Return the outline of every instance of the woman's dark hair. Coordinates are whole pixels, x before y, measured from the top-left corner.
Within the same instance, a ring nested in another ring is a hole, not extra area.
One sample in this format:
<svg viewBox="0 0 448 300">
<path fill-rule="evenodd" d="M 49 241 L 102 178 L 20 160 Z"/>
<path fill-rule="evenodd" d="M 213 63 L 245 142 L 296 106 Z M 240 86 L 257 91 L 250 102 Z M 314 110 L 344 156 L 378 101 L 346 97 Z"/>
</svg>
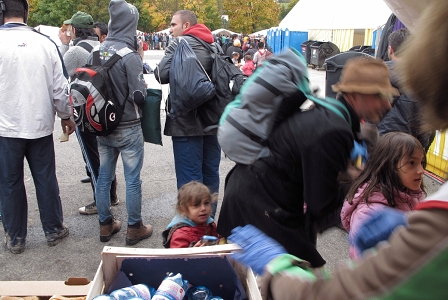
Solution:
<svg viewBox="0 0 448 300">
<path fill-rule="evenodd" d="M 76 38 L 80 38 L 85 39 L 90 36 L 92 36 L 97 37 L 97 36 L 93 28 L 83 28 L 73 27 L 75 28 L 75 32 Z"/>
<path fill-rule="evenodd" d="M 380 137 L 376 143 L 363 171 L 358 178 L 354 181 L 347 194 L 347 201 L 352 204 L 353 199 L 358 190 L 363 184 L 368 183 L 368 185 L 360 196 L 363 201 L 368 204 L 368 198 L 371 193 L 375 191 L 382 193 L 388 202 L 389 206 L 393 207 L 397 206 L 396 198 L 400 194 L 396 192 L 406 190 L 401 181 L 398 174 L 398 165 L 401 159 L 407 155 L 411 157 L 415 150 L 420 149 L 424 156 L 422 164 L 425 169 L 426 161 L 424 148 L 416 138 L 408 134 L 399 132 L 390 132 Z M 424 192 L 423 180 L 420 187 Z"/>
</svg>

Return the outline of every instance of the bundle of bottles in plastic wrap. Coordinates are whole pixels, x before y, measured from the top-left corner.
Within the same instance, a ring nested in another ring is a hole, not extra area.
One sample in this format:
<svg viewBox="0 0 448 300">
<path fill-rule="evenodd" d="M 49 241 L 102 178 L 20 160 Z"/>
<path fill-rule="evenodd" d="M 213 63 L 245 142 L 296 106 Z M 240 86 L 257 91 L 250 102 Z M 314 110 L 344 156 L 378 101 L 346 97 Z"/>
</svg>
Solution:
<svg viewBox="0 0 448 300">
<path fill-rule="evenodd" d="M 139 284 L 113 291 L 111 294 L 102 294 L 97 296 L 92 300 L 162 300 L 221 300 L 224 299 L 218 296 L 213 296 L 211 292 L 207 287 L 201 286 L 193 286 L 189 284 L 187 280 L 183 280 L 181 274 L 179 273 L 175 275 L 170 273 L 161 283 L 157 290 L 154 288 L 143 284 Z"/>
</svg>

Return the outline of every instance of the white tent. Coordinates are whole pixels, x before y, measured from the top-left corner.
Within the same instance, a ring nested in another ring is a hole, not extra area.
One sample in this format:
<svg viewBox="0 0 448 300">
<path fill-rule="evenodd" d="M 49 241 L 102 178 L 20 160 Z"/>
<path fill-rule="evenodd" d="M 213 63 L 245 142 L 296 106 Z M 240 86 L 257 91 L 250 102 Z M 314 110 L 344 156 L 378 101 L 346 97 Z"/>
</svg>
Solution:
<svg viewBox="0 0 448 300">
<path fill-rule="evenodd" d="M 231 36 L 233 34 L 238 34 L 238 33 L 228 30 L 229 29 L 219 28 L 221 29 L 217 29 L 213 31 L 212 30 L 212 34 L 223 34 Z"/>
<path fill-rule="evenodd" d="M 170 33 L 170 29 L 169 28 L 167 29 L 156 32 L 158 34 L 162 34 L 166 33 L 168 36 Z"/>
<path fill-rule="evenodd" d="M 59 46 L 62 44 L 58 36 L 60 28 L 58 27 L 43 25 L 39 25 L 35 27 L 36 30 L 48 36 Z"/>
<path fill-rule="evenodd" d="M 319 29 L 367 29 L 365 28 L 375 29 L 384 24 L 392 12 L 383 0 L 300 0 L 280 23 L 279 27 L 286 29 L 287 28 L 291 31 L 305 31 Z"/>
<path fill-rule="evenodd" d="M 300 0 L 288 14 L 279 24 L 280 28 L 292 31 L 304 31 L 308 32 L 308 39 L 312 40 L 327 41 L 335 43 L 341 51 L 345 51 L 356 45 L 372 45 L 372 32 L 382 26 L 386 23 L 392 12 L 383 0 Z"/>
<path fill-rule="evenodd" d="M 261 36 L 259 35 L 266 36 L 269 29 L 263 29 L 265 30 L 261 30 L 253 33 L 250 35 Z"/>
</svg>

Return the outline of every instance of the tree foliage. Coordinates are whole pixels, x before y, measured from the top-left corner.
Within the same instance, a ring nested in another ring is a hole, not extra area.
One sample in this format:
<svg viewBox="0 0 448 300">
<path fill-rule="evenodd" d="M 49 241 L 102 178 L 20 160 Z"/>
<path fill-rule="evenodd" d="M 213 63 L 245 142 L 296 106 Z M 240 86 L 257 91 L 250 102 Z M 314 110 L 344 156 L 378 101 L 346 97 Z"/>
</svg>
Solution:
<svg viewBox="0 0 448 300">
<path fill-rule="evenodd" d="M 236 32 L 250 33 L 275 26 L 279 25 L 279 17 L 281 10 L 280 5 L 273 0 L 255 0 L 244 2 L 236 0 L 224 0 L 223 3 L 224 13 L 229 16 L 229 29 Z"/>
<path fill-rule="evenodd" d="M 139 11 L 140 17 L 138 29 L 146 32 L 159 31 L 168 28 L 173 14 L 179 10 L 187 9 L 195 12 L 198 18 L 198 22 L 202 23 L 212 30 L 220 28 L 222 25 L 221 15 L 225 14 L 229 15 L 229 25 L 231 30 L 242 32 L 252 32 L 278 25 L 278 20 L 280 12 L 280 6 L 273 0 L 254 0 L 246 2 L 231 0 L 130 0 L 128 1 L 135 5 Z M 31 26 L 36 26 L 40 24 L 58 27 L 62 25 L 63 21 L 69 19 L 72 15 L 78 11 L 83 11 L 92 15 L 94 21 L 108 22 L 109 18 L 108 8 L 110 0 L 80 0 L 76 1 L 66 0 L 28 0 L 30 8 L 28 24 Z"/>
</svg>

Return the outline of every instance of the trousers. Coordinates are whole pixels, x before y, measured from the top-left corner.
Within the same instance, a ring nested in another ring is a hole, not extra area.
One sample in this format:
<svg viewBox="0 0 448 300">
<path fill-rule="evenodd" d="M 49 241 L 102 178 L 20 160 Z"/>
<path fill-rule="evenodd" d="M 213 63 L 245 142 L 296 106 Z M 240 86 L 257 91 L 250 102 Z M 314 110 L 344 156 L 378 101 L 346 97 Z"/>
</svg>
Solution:
<svg viewBox="0 0 448 300">
<path fill-rule="evenodd" d="M 59 232 L 63 227 L 63 215 L 58 183 L 56 176 L 53 134 L 39 139 L 28 139 L 0 137 L 0 202 L 3 221 L 3 225 L 5 232 L 9 237 L 12 246 L 26 242 L 27 230 L 28 204 L 24 181 L 24 160 L 26 157 L 35 186 L 40 218 L 45 235 Z"/>
<path fill-rule="evenodd" d="M 172 137 L 176 176 L 178 189 L 183 185 L 194 180 L 202 183 L 209 187 L 211 193 L 218 193 L 220 180 L 219 175 L 219 168 L 221 156 L 221 148 L 218 142 L 216 135 L 207 135 L 203 136 L 198 136 Z M 214 217 L 216 212 L 217 203 L 212 203 L 212 217 Z"/>
</svg>

